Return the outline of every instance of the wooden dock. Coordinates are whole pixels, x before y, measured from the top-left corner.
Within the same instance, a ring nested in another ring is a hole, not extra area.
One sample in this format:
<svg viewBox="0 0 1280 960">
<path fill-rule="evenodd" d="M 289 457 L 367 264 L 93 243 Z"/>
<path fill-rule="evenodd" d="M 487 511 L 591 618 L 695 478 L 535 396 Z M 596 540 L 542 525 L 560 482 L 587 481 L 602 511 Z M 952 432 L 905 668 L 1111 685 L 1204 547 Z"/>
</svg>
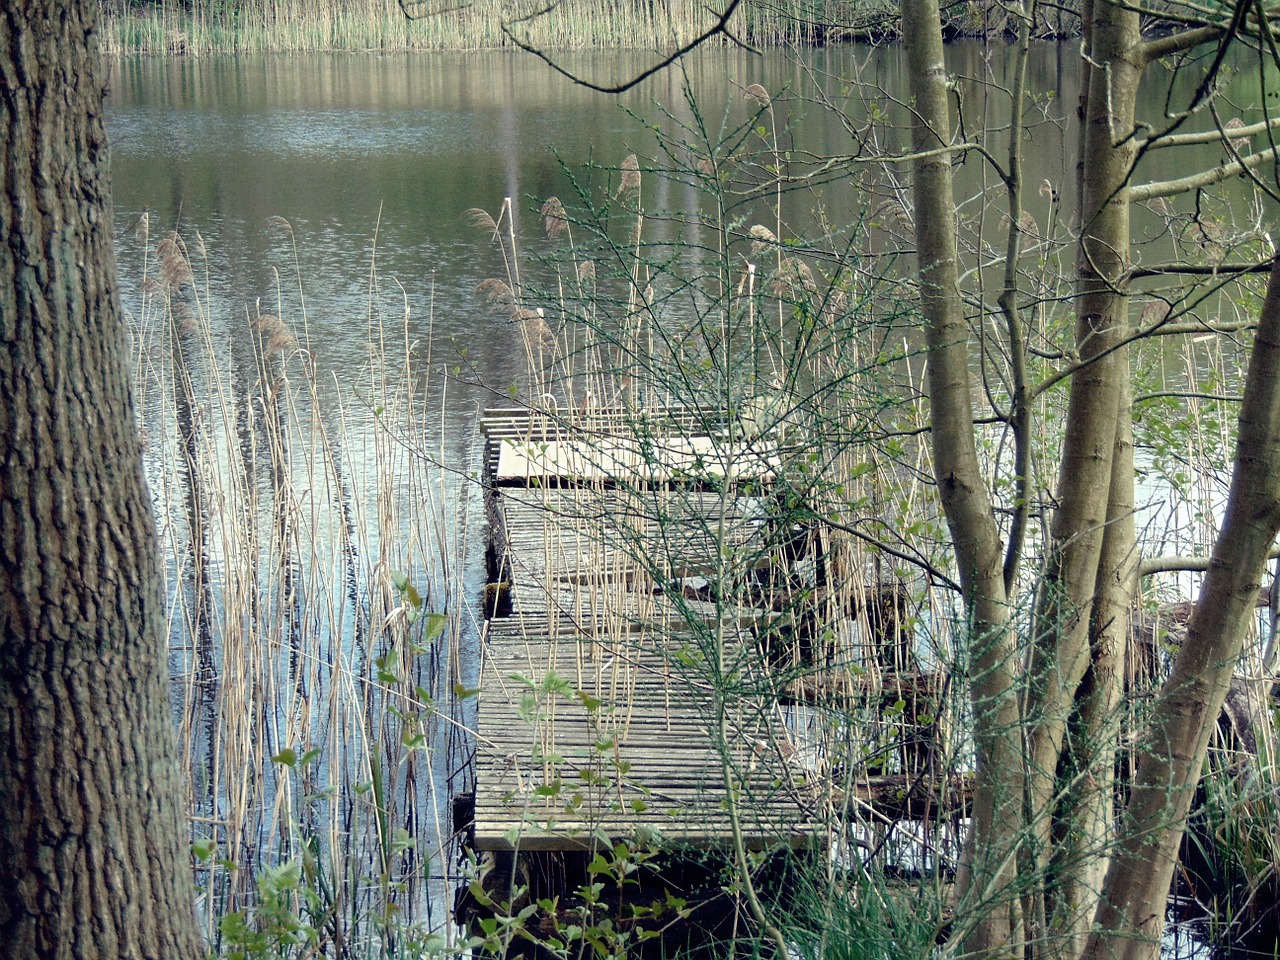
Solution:
<svg viewBox="0 0 1280 960">
<path fill-rule="evenodd" d="M 793 535 L 777 524 L 772 490 L 785 455 L 769 438 L 736 436 L 715 420 L 681 408 L 639 418 L 619 410 L 562 420 L 522 409 L 490 412 L 485 416 L 487 504 L 490 526 L 490 606 L 479 700 L 473 846 L 479 850 L 574 850 L 622 836 L 716 848 L 739 840 L 749 848 L 827 843 L 829 825 L 851 805 L 887 801 L 905 815 L 937 804 L 938 784 L 919 790 L 919 773 L 838 779 L 796 693 L 797 682 L 762 645 L 763 624 L 777 618 L 764 589 L 728 591 L 723 584 L 766 583 L 787 561 Z M 842 675 L 873 701 L 883 680 L 853 666 Z"/>
</svg>

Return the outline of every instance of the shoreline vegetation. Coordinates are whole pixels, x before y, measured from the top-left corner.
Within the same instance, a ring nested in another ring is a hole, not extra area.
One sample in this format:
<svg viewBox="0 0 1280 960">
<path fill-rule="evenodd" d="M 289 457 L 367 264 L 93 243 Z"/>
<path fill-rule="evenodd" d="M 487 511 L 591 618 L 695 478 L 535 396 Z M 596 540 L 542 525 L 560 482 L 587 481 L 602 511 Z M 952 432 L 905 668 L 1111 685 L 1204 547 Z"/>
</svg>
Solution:
<svg viewBox="0 0 1280 960">
<path fill-rule="evenodd" d="M 105 0 L 104 49 L 109 57 L 342 52 L 468 51 L 513 48 L 504 26 L 525 42 L 548 50 L 620 49 L 672 49 L 714 24 L 712 9 L 697 0 L 675 0 L 616 3 L 611 0 L 572 0 L 572 8 L 523 0 L 346 0 Z M 897 5 L 884 0 L 747 0 L 734 17 L 734 37 L 750 46 L 818 46 L 833 43 L 896 39 Z M 947 31 L 954 37 L 1006 36 L 1016 27 L 1008 13 L 995 4 L 968 0 L 954 6 Z M 1068 5 L 1057 7 L 1041 28 L 1043 38 L 1074 36 L 1078 31 L 1078 18 Z M 712 42 L 731 42 L 718 36 Z"/>
</svg>

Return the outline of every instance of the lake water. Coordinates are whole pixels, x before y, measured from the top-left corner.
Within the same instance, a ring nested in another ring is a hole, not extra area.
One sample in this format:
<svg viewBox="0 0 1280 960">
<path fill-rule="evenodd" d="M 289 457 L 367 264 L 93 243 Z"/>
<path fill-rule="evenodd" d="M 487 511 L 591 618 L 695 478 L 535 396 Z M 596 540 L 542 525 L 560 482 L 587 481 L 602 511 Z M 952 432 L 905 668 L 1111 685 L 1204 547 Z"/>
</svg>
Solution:
<svg viewBox="0 0 1280 960">
<path fill-rule="evenodd" d="M 310 837 L 346 854 L 347 869 L 391 873 L 408 885 L 401 899 L 443 910 L 450 874 L 447 796 L 463 779 L 470 700 L 451 696 L 474 682 L 483 566 L 483 515 L 475 485 L 477 412 L 528 389 L 528 353 L 520 325 L 493 309 L 477 285 L 509 273 L 493 236 L 465 222 L 472 207 L 498 215 L 509 196 L 526 276 L 551 283 L 539 206 L 551 195 L 616 206 L 625 156 L 669 156 L 695 170 L 709 141 L 736 143 L 725 220 L 738 244 L 757 223 L 788 239 L 824 234 L 826 249 L 848 248 L 888 265 L 903 248 L 905 173 L 861 165 L 858 154 L 903 151 L 908 138 L 893 123 L 905 87 L 899 48 L 833 47 L 796 56 L 707 49 L 622 97 L 600 95 L 576 86 L 527 56 L 497 53 L 134 60 L 113 65 L 108 109 L 122 289 L 135 340 L 151 481 L 167 550 L 177 697 L 202 835 L 239 863 L 299 854 Z M 1049 187 L 1030 198 L 1029 215 L 1047 231 L 1053 226 L 1052 194 L 1071 204 L 1067 125 L 1078 95 L 1075 49 L 1044 46 L 1032 58 L 1030 85 L 1041 92 L 1027 158 L 1028 177 Z M 668 262 L 689 265 L 714 244 L 716 215 L 684 179 L 645 174 L 640 196 L 649 234 L 678 251 Z M 978 104 L 984 82 L 1005 83 L 1009 68 L 976 44 L 949 51 L 975 125 L 1008 108 Z M 972 165 L 960 174 L 960 212 L 979 224 L 999 183 Z M 567 66 L 604 81 L 645 65 L 632 55 L 594 54 L 566 58 Z M 168 277 L 162 238 L 173 229 L 184 242 L 191 279 Z M 443 642 L 424 627 L 406 582 L 449 619 Z M 244 895 L 253 871 L 230 877 L 208 871 L 210 898 Z M 785 190 L 763 189 L 772 162 L 809 177 Z M 277 352 L 262 316 L 277 317 L 290 331 Z M 389 850 L 385 821 L 417 843 Z M 814 157 L 850 157 L 828 173 L 807 162 Z M 743 91 L 755 83 L 773 98 L 768 111 Z"/>
<path fill-rule="evenodd" d="M 775 98 L 770 125 L 793 173 L 809 173 L 808 158 L 903 151 L 907 138 L 890 123 L 867 124 L 872 114 L 902 120 L 895 102 L 905 95 L 898 47 L 831 47 L 799 56 L 708 49 L 621 97 L 602 96 L 568 82 L 530 57 L 504 53 L 365 55 L 227 59 L 144 59 L 114 64 L 110 79 L 109 117 L 121 272 L 127 301 L 141 289 L 143 247 L 126 236 L 142 211 L 149 211 L 152 241 L 167 230 L 204 237 L 218 324 L 239 324 L 247 310 L 288 311 L 301 281 L 320 367 L 342 371 L 364 363 L 372 267 L 385 282 L 379 308 L 392 317 L 411 307 L 414 339 L 431 330 L 438 363 L 465 347 L 478 379 L 500 390 L 519 377 L 523 352 L 514 326 L 496 320 L 475 285 L 502 270 L 493 242 L 463 222 L 464 211 L 478 206 L 496 215 L 505 196 L 514 199 L 517 233 L 534 256 L 540 231 L 537 208 L 549 195 L 572 196 L 571 176 L 600 202 L 625 155 L 655 155 L 654 127 L 676 142 L 694 139 L 681 125 L 732 132 L 759 108 L 742 90 L 758 83 Z M 847 232 L 886 201 L 897 204 L 907 183 L 906 170 L 872 178 L 855 162 L 837 169 L 862 175 L 858 182 L 827 174 L 778 198 L 767 192 L 745 197 L 731 215 L 741 231 L 756 223 L 781 225 L 792 236 L 812 235 L 819 210 L 826 228 Z M 1064 128 L 1075 110 L 1079 73 L 1074 49 L 1047 45 L 1035 50 L 1028 83 L 1038 96 L 1026 156 L 1027 177 L 1047 189 L 1029 196 L 1029 214 L 1043 226 L 1049 219 L 1048 185 L 1070 206 L 1073 176 Z M 962 79 L 970 134 L 1008 109 L 1000 96 L 985 105 L 978 96 L 982 83 L 1007 81 L 1009 66 L 976 43 L 950 48 L 951 67 Z M 681 184 L 652 177 L 641 202 L 651 221 L 697 210 L 700 200 Z M 608 53 L 567 57 L 568 67 L 596 79 L 614 79 L 646 64 L 637 56 Z M 957 184 L 961 214 L 978 218 L 1000 185 L 972 163 Z M 296 249 L 268 221 L 277 216 L 291 224 Z M 483 394 L 462 389 L 456 397 L 459 410 Z M 1178 76 L 1174 87 L 1191 89 L 1195 76 Z M 1165 175 L 1157 158 L 1149 175 Z M 1152 112 L 1164 110 L 1153 94 Z"/>
<path fill-rule="evenodd" d="M 506 360 L 521 353 L 509 327 L 497 326 L 474 286 L 498 267 L 492 243 L 463 223 L 463 211 L 479 206 L 496 214 L 504 197 L 514 198 L 520 230 L 537 233 L 537 207 L 547 196 L 571 194 L 567 170 L 582 178 L 587 164 L 615 170 L 627 154 L 652 155 L 655 138 L 638 116 L 671 134 L 693 115 L 680 90 L 685 77 L 672 70 L 623 97 L 603 96 L 573 85 L 529 57 L 497 53 L 308 57 L 228 60 L 154 59 L 117 63 L 111 74 L 110 118 L 117 225 L 122 230 L 148 209 L 153 230 L 200 231 L 214 261 L 213 279 L 227 311 L 277 300 L 277 272 L 292 273 L 292 251 L 283 251 L 266 219 L 283 216 L 292 224 L 313 325 L 324 341 L 323 362 L 339 369 L 362 360 L 366 349 L 356 319 L 368 315 L 368 280 L 376 236 L 378 269 L 404 286 L 418 324 L 433 318 L 436 341 L 483 344 L 473 355 L 485 381 L 500 384 L 513 373 Z M 852 154 L 856 144 L 839 116 L 811 101 L 818 77 L 857 124 L 873 109 L 848 88 L 855 78 L 901 97 L 897 49 L 833 48 L 808 55 L 801 64 L 781 55 L 708 50 L 687 63 L 687 81 L 710 129 L 747 121 L 756 107 L 741 91 L 756 82 L 775 96 L 783 148 L 820 155 Z M 1047 47 L 1037 61 L 1036 81 L 1063 94 L 1045 112 L 1059 117 L 1073 108 L 1069 62 Z M 832 223 L 846 226 L 863 214 L 860 195 L 836 182 L 826 184 L 820 198 Z M 1043 126 L 1033 144 L 1036 175 L 1067 180 L 1061 139 Z M 672 184 L 648 185 L 643 204 L 651 216 L 689 209 L 690 198 Z M 806 225 L 818 198 L 812 193 L 788 202 L 782 216 Z M 744 224 L 773 222 L 767 195 L 737 211 Z M 121 261 L 126 292 L 139 272 L 137 245 L 123 243 Z M 956 51 L 974 76 L 991 73 L 977 46 Z M 617 71 L 615 54 L 570 60 L 570 65 L 594 75 L 597 59 Z M 901 149 L 901 137 L 880 146 Z"/>
</svg>

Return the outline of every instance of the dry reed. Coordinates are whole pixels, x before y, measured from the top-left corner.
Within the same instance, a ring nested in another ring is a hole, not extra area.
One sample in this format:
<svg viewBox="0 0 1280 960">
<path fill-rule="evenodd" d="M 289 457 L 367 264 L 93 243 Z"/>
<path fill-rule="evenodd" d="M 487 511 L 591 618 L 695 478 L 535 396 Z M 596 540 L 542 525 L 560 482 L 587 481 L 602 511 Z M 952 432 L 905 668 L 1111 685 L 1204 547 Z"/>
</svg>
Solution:
<svg viewBox="0 0 1280 960">
<path fill-rule="evenodd" d="M 160 272 L 161 284 L 144 282 L 133 316 L 137 378 L 149 443 L 146 467 L 157 502 L 170 610 L 171 663 L 196 846 L 203 851 L 202 912 L 215 945 L 220 917 L 256 903 L 256 878 L 273 865 L 300 860 L 321 900 L 311 919 L 340 954 L 398 943 L 420 925 L 444 923 L 438 912 L 453 864 L 444 775 L 462 752 L 451 692 L 465 681 L 468 608 L 459 592 L 469 533 L 467 489 L 433 465 L 441 440 L 428 429 L 426 390 L 409 366 L 408 310 L 399 330 L 369 317 L 369 358 L 364 382 L 325 383 L 316 360 L 302 291 L 277 291 L 277 307 L 232 322 L 251 346 L 252 366 L 239 366 L 210 321 L 226 322 L 227 307 L 208 294 L 207 262 L 194 272 L 181 237 L 164 237 L 146 269 Z"/>
<path fill-rule="evenodd" d="M 478 0 L 474 2 L 373 0 L 351 3 L 340 0 L 260 0 L 239 4 L 186 3 L 174 0 L 141 3 L 136 0 L 113 0 L 106 4 L 105 50 L 111 56 L 246 54 L 284 52 L 508 49 L 512 45 L 504 27 L 525 42 L 550 51 L 626 47 L 645 50 L 674 48 L 716 22 L 705 6 L 691 0 L 672 0 L 661 5 L 620 5 L 601 0 L 575 0 L 574 4 L 524 16 L 504 0 Z M 771 45 L 817 40 L 810 18 L 796 19 L 796 11 L 763 3 L 744 15 L 736 32 L 742 39 Z M 824 22 L 854 24 L 877 18 L 874 11 L 868 17 L 863 4 L 839 0 L 822 0 Z"/>
</svg>

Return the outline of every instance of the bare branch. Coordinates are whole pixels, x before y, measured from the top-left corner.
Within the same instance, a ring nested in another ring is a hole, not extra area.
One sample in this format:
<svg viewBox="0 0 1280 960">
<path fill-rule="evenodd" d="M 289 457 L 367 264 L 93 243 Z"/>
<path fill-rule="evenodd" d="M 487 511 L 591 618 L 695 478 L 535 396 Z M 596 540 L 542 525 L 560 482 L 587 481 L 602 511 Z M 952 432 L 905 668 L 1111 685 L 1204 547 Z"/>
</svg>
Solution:
<svg viewBox="0 0 1280 960">
<path fill-rule="evenodd" d="M 1207 334 L 1219 334 L 1226 335 L 1238 333 L 1257 328 L 1257 319 L 1246 319 L 1238 321 L 1218 323 L 1198 322 L 1176 323 L 1165 323 L 1153 329 L 1147 329 L 1142 336 L 1149 337 L 1158 336 L 1162 337 Z"/>
<path fill-rule="evenodd" d="M 1243 397 L 1236 395 L 1219 395 L 1202 393 L 1190 391 L 1159 391 L 1136 396 L 1133 400 L 1134 404 L 1159 399 L 1193 399 L 1211 402 L 1240 402 Z"/>
<path fill-rule="evenodd" d="M 1137 279 L 1175 275 L 1186 276 L 1234 276 L 1269 272 L 1271 268 L 1271 258 L 1257 263 L 1226 263 L 1214 265 L 1202 264 L 1168 263 L 1133 268 L 1130 273 L 1130 278 Z"/>
<path fill-rule="evenodd" d="M 610 85 L 597 84 L 573 73 L 560 66 L 549 54 L 517 37 L 511 28 L 512 24 L 525 22 L 550 13 L 559 5 L 557 1 L 516 20 L 500 24 L 503 34 L 518 48 L 539 58 L 554 71 L 578 85 L 597 92 L 615 94 L 626 92 L 679 60 L 713 37 L 722 34 L 736 45 L 753 52 L 758 52 L 754 48 L 742 41 L 730 31 L 728 24 L 742 0 L 731 0 L 726 8 L 718 14 L 716 24 L 684 44 L 655 64 L 620 84 Z"/>
<path fill-rule="evenodd" d="M 1148 149 L 1158 149 L 1168 147 L 1202 144 L 1241 139 L 1254 136 L 1276 127 L 1280 126 L 1280 117 L 1229 130 L 1217 129 L 1200 132 L 1156 137 L 1145 142 L 1144 146 Z"/>
<path fill-rule="evenodd" d="M 1139 562 L 1139 576 L 1147 576 L 1167 572 L 1186 572 L 1207 571 L 1211 563 L 1211 557 L 1202 557 L 1170 555 L 1145 559 Z M 1269 559 L 1280 557 L 1280 548 L 1273 548 L 1268 554 Z"/>
<path fill-rule="evenodd" d="M 1225 28 L 1217 26 L 1204 26 L 1176 33 L 1147 42 L 1142 47 L 1141 56 L 1148 62 L 1167 56 L 1186 51 L 1221 38 Z"/>
<path fill-rule="evenodd" d="M 1280 158 L 1280 147 L 1272 147 L 1251 156 L 1182 178 L 1148 183 L 1129 187 L 1129 202 L 1139 202 L 1186 193 L 1211 186 Z"/>
</svg>

